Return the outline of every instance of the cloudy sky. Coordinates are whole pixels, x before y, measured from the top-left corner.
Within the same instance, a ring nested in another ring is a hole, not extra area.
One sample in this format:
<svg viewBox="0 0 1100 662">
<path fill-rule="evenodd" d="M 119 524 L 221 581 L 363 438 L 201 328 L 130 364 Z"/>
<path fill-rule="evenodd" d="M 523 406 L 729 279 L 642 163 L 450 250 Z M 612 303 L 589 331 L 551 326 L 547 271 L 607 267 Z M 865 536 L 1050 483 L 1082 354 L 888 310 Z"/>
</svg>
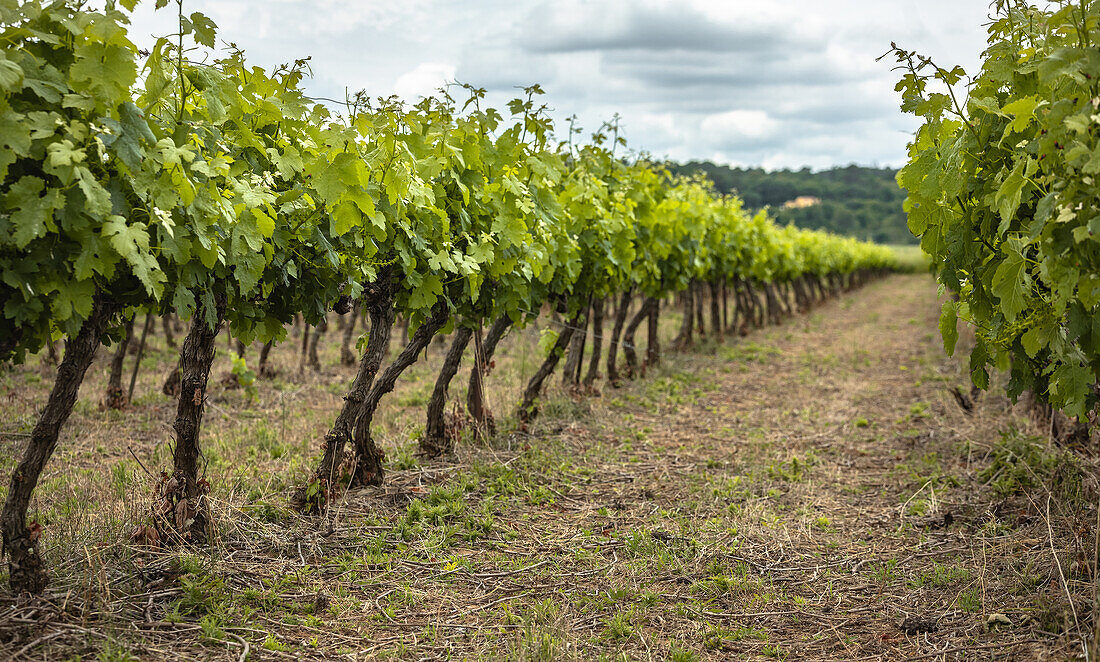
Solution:
<svg viewBox="0 0 1100 662">
<path fill-rule="evenodd" d="M 874 61 L 892 42 L 928 54 L 944 65 L 960 64 L 973 72 L 985 40 L 986 0 L 756 0 L 462 0 L 186 0 L 185 12 L 202 11 L 219 24 L 219 38 L 244 48 L 250 61 L 267 67 L 310 55 L 315 78 L 306 86 L 313 95 L 343 99 L 345 90 L 363 89 L 374 95 L 400 94 L 412 100 L 454 80 L 486 88 L 499 108 L 522 86 L 540 82 L 559 122 L 574 114 L 588 130 L 619 112 L 632 148 L 678 160 L 696 159 L 769 168 L 820 168 L 851 163 L 895 166 L 904 162 L 905 144 L 917 123 L 899 112 L 892 61 Z M 138 43 L 173 30 L 175 6 L 155 13 L 151 1 L 138 8 L 131 32 Z"/>
</svg>

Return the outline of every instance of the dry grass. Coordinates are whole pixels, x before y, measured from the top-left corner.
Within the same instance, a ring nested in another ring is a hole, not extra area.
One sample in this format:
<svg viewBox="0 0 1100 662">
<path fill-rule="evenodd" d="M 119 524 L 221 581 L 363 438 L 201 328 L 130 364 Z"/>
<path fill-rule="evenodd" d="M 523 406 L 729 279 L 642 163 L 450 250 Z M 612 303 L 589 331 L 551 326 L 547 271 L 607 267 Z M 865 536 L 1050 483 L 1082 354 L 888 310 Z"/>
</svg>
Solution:
<svg viewBox="0 0 1100 662">
<path fill-rule="evenodd" d="M 0 593 L 0 657 L 35 660 L 222 659 L 705 659 L 1028 660 L 1073 658 L 1091 638 L 1094 616 L 1096 490 L 1092 460 L 1034 439 L 1041 431 L 1002 398 L 987 395 L 972 416 L 962 413 L 947 390 L 966 379 L 959 361 L 944 358 L 938 344 L 935 286 L 925 276 L 895 276 L 777 327 L 719 346 L 704 343 L 692 354 L 666 356 L 664 368 L 599 398 L 573 399 L 554 386 L 536 428 L 481 444 L 463 443 L 456 457 L 424 463 L 412 453 L 441 348 L 437 345 L 385 401 L 377 426 L 394 470 L 386 487 L 353 491 L 324 519 L 301 519 L 284 508 L 289 489 L 304 476 L 353 372 L 336 366 L 336 331 L 326 339 L 323 374 L 298 376 L 296 346 L 275 350 L 281 378 L 260 382 L 255 401 L 238 389 L 217 392 L 202 432 L 219 528 L 213 548 L 157 552 L 134 549 L 128 536 L 151 502 L 151 472 L 167 466 L 173 404 L 157 388 L 172 355 L 158 348 L 138 384 L 139 401 L 124 413 L 99 410 L 107 355 L 101 355 L 37 497 L 34 516 L 45 524 L 54 586 L 42 600 L 22 601 Z M 3 375 L 0 396 L 11 404 L 0 418 L 0 467 L 7 473 L 44 397 L 51 371 L 33 365 Z M 508 413 L 536 362 L 537 329 L 509 338 L 487 386 L 497 416 Z M 663 329 L 669 338 L 676 321 L 670 313 Z"/>
</svg>

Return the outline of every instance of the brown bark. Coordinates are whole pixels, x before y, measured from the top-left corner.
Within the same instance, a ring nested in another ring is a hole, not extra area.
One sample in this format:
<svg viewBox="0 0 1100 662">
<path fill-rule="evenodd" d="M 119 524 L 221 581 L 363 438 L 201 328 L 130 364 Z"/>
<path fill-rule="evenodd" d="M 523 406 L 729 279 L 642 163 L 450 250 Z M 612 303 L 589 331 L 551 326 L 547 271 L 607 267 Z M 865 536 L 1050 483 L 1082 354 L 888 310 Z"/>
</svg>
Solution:
<svg viewBox="0 0 1100 662">
<path fill-rule="evenodd" d="M 579 315 L 574 319 L 571 340 L 563 369 L 562 380 L 562 385 L 566 387 L 575 386 L 578 382 L 577 376 L 583 359 L 584 346 L 587 335 L 588 307 L 587 304 Z"/>
<path fill-rule="evenodd" d="M 467 410 L 475 422 L 479 432 L 484 431 L 490 434 L 495 433 L 495 427 L 492 415 L 488 408 L 484 395 L 484 379 L 489 373 L 493 365 L 493 357 L 498 344 L 513 324 L 512 320 L 506 315 L 501 315 L 491 325 L 480 345 L 480 351 L 476 352 L 477 360 L 471 369 L 467 395 Z"/>
<path fill-rule="evenodd" d="M 621 382 L 617 364 L 617 356 L 622 333 L 629 310 L 632 297 L 632 289 L 622 293 L 615 315 L 615 320 L 609 344 L 607 363 L 607 382 L 613 387 L 618 387 Z"/>
<path fill-rule="evenodd" d="M 553 371 L 572 338 L 575 329 L 579 324 L 584 314 L 583 310 L 576 313 L 573 318 L 567 321 L 548 355 L 529 381 L 525 389 L 521 403 L 517 412 L 517 418 L 525 424 L 533 420 L 539 412 L 536 403 L 546 379 Z"/>
<path fill-rule="evenodd" d="M 396 381 L 406 368 L 412 365 L 423 350 L 449 319 L 449 309 L 442 299 L 433 310 L 432 315 L 423 321 L 415 331 L 403 350 L 376 380 L 367 395 L 361 412 L 355 423 L 353 437 L 356 452 L 355 469 L 351 478 L 350 486 L 380 485 L 384 478 L 384 453 L 376 444 L 371 434 L 371 426 L 374 415 L 383 396 L 393 390 Z"/>
<path fill-rule="evenodd" d="M 205 498 L 208 488 L 198 471 L 200 456 L 199 437 L 206 398 L 209 375 L 216 351 L 216 339 L 226 312 L 224 299 L 215 303 L 215 324 L 210 327 L 203 307 L 197 308 L 192 317 L 190 327 L 181 349 L 179 364 L 181 386 L 174 425 L 176 440 L 173 455 L 173 475 L 177 488 L 173 527 L 185 541 L 201 544 L 208 540 L 211 522 L 208 505 Z"/>
<path fill-rule="evenodd" d="M 764 283 L 763 289 L 766 300 L 767 310 L 767 318 L 769 323 L 773 325 L 779 325 L 781 322 L 778 301 L 771 283 Z"/>
<path fill-rule="evenodd" d="M 586 376 L 583 381 L 584 387 L 591 389 L 594 383 L 599 376 L 599 367 L 603 346 L 603 326 L 606 303 L 604 298 L 597 298 L 592 305 L 592 327 L 593 341 L 592 352 Z"/>
<path fill-rule="evenodd" d="M 169 318 L 169 315 L 165 315 L 161 317 L 163 330 L 167 346 L 173 349 L 177 348 L 177 343 L 175 339 L 172 324 Z"/>
<path fill-rule="evenodd" d="M 146 317 L 146 321 L 141 335 L 128 386 L 126 400 L 128 403 L 132 401 L 136 380 L 144 353 L 146 345 L 147 337 L 154 323 L 154 316 L 149 312 Z"/>
<path fill-rule="evenodd" d="M 728 312 L 728 304 L 727 285 L 725 280 L 722 280 L 720 284 L 721 308 L 722 306 L 721 317 L 721 324 L 725 332 L 728 332 L 730 326 Z"/>
<path fill-rule="evenodd" d="M 96 295 L 91 313 L 76 336 L 66 340 L 65 351 L 45 407 L 39 416 L 21 460 L 12 475 L 7 496 L 0 519 L 1 547 L 8 554 L 10 587 L 14 593 L 41 593 L 49 581 L 38 546 L 41 527 L 35 522 L 28 528 L 26 517 L 30 499 L 46 463 L 56 447 L 60 430 L 71 413 L 82 381 L 100 343 L 102 336 L 115 312 L 115 307 Z"/>
<path fill-rule="evenodd" d="M 304 373 L 308 360 L 308 355 L 310 331 L 310 327 L 303 317 L 302 322 L 302 342 L 300 352 L 298 370 L 299 373 Z"/>
<path fill-rule="evenodd" d="M 658 365 L 660 361 L 660 352 L 658 330 L 658 319 L 660 307 L 660 301 L 656 298 L 651 297 L 646 299 L 645 305 L 648 306 L 647 325 L 647 344 L 645 366 L 649 367 Z"/>
<path fill-rule="evenodd" d="M 318 352 L 318 346 L 321 339 L 326 333 L 328 328 L 328 323 L 327 316 L 321 318 L 321 321 L 314 327 L 314 331 L 309 346 L 308 366 L 315 372 L 319 372 L 321 368 Z"/>
<path fill-rule="evenodd" d="M 164 395 L 171 397 L 175 397 L 179 395 L 180 391 L 180 369 L 177 361 L 177 365 L 170 370 L 166 376 L 161 390 Z"/>
<path fill-rule="evenodd" d="M 712 325 L 712 334 L 717 342 L 722 343 L 722 332 L 721 291 L 718 281 L 714 280 L 709 282 L 710 298 L 710 310 Z"/>
<path fill-rule="evenodd" d="M 738 333 L 743 312 L 738 296 L 737 283 L 736 279 L 725 284 L 726 295 L 729 302 L 729 316 L 726 325 L 726 333 L 731 335 Z"/>
<path fill-rule="evenodd" d="M 758 293 L 757 282 L 753 281 L 748 284 L 746 292 L 753 310 L 754 322 L 755 328 L 763 328 L 766 324 L 766 309 Z"/>
<path fill-rule="evenodd" d="M 453 450 L 455 440 L 447 432 L 445 422 L 445 412 L 447 392 L 451 381 L 457 372 L 464 352 L 473 334 L 472 328 L 462 327 L 456 330 L 433 389 L 427 408 L 427 418 L 425 432 L 419 443 L 420 450 L 430 457 L 435 457 Z"/>
<path fill-rule="evenodd" d="M 677 336 L 672 342 L 672 346 L 675 352 L 687 349 L 693 344 L 694 310 L 694 304 L 693 289 L 690 284 L 685 290 L 680 293 L 681 301 L 683 308 L 683 313 L 680 328 Z"/>
<path fill-rule="evenodd" d="M 344 449 L 352 437 L 353 427 L 363 409 L 364 403 L 386 353 L 395 320 L 392 286 L 387 275 L 381 275 L 377 281 L 368 286 L 364 301 L 370 320 L 370 335 L 355 378 L 349 391 L 344 397 L 344 403 L 330 430 L 325 436 L 322 457 L 308 484 L 297 489 L 291 499 L 292 505 L 303 512 L 319 512 L 324 510 L 335 495 L 336 486 L 344 481 Z"/>
<path fill-rule="evenodd" d="M 631 319 L 624 330 L 622 344 L 627 366 L 627 378 L 633 378 L 637 371 L 638 365 L 635 338 L 636 331 L 641 322 L 645 320 L 648 313 L 647 302 L 648 298 L 643 301 L 641 306 L 635 315 Z"/>
<path fill-rule="evenodd" d="M 357 300 L 353 306 L 351 313 L 346 321 L 343 331 L 341 350 L 341 363 L 345 365 L 352 365 L 356 363 L 357 359 L 357 354 L 352 348 L 352 341 L 357 322 L 361 314 L 361 303 Z"/>
<path fill-rule="evenodd" d="M 693 296 L 695 300 L 696 324 L 697 332 L 700 338 L 706 337 L 706 328 L 704 314 L 704 293 L 703 284 L 696 280 L 692 282 Z"/>
<path fill-rule="evenodd" d="M 274 376 L 275 370 L 269 366 L 269 355 L 273 345 L 273 341 L 268 341 L 262 346 L 257 367 L 257 374 L 263 377 L 269 377 Z"/>
<path fill-rule="evenodd" d="M 129 345 L 133 334 L 134 316 L 132 316 L 125 322 L 123 334 L 113 354 L 110 369 L 104 404 L 109 409 L 122 409 L 127 403 L 122 386 L 122 378 L 124 363 Z"/>
</svg>

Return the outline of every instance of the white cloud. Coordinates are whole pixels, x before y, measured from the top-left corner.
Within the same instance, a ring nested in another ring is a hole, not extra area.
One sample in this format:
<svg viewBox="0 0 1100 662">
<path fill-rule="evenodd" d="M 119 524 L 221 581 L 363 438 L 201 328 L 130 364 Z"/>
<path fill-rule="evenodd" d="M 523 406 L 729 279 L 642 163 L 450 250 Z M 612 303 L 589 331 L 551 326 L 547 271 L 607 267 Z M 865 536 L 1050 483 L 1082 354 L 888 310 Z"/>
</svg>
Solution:
<svg viewBox="0 0 1100 662">
<path fill-rule="evenodd" d="M 678 159 L 712 159 L 735 164 L 795 167 L 856 163 L 900 164 L 915 121 L 900 114 L 891 61 L 875 61 L 894 42 L 972 71 L 984 44 L 985 3 L 933 0 L 910 4 L 877 0 L 784 0 L 768 3 L 746 0 L 469 0 L 463 3 L 427 0 L 188 0 L 185 11 L 205 11 L 220 24 L 220 40 L 237 42 L 257 65 L 270 66 L 310 55 L 315 78 L 307 84 L 314 95 L 342 99 L 345 89 L 363 89 L 374 95 L 400 94 L 414 100 L 452 79 L 488 88 L 490 101 L 500 107 L 524 85 L 541 82 L 560 127 L 573 114 L 589 130 L 619 112 L 633 149 Z M 140 5 L 132 34 L 164 34 L 173 30 L 174 12 L 153 12 L 149 1 Z"/>
<path fill-rule="evenodd" d="M 441 63 L 421 63 L 412 70 L 398 77 L 393 87 L 395 93 L 405 99 L 415 100 L 421 97 L 430 96 L 448 83 L 453 82 L 455 78 L 455 67 L 449 64 Z"/>
</svg>

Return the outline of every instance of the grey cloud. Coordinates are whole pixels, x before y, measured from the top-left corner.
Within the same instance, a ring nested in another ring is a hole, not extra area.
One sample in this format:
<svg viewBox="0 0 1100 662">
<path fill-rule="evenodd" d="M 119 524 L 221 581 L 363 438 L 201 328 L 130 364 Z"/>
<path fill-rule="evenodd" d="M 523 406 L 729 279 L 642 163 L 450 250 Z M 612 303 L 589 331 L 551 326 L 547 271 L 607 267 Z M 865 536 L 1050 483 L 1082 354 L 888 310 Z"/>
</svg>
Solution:
<svg viewBox="0 0 1100 662">
<path fill-rule="evenodd" d="M 603 66 L 607 75 L 628 77 L 648 86 L 679 89 L 722 86 L 744 88 L 779 85 L 831 86 L 853 79 L 853 74 L 831 66 L 825 57 L 793 54 L 781 49 L 770 49 L 762 52 L 747 54 L 668 53 L 656 56 L 638 53 L 612 53 L 603 55 Z"/>
<path fill-rule="evenodd" d="M 690 7 L 667 5 L 656 7 L 632 3 L 625 6 L 609 2 L 604 11 L 583 16 L 592 20 L 562 20 L 557 12 L 564 11 L 558 4 L 543 7 L 533 12 L 518 44 L 522 49 L 540 53 L 558 53 L 582 51 L 613 51 L 632 50 L 649 52 L 680 51 L 705 52 L 750 52 L 778 47 L 808 47 L 807 43 L 798 39 L 782 26 L 744 22 L 736 24 L 719 22 Z"/>
</svg>

